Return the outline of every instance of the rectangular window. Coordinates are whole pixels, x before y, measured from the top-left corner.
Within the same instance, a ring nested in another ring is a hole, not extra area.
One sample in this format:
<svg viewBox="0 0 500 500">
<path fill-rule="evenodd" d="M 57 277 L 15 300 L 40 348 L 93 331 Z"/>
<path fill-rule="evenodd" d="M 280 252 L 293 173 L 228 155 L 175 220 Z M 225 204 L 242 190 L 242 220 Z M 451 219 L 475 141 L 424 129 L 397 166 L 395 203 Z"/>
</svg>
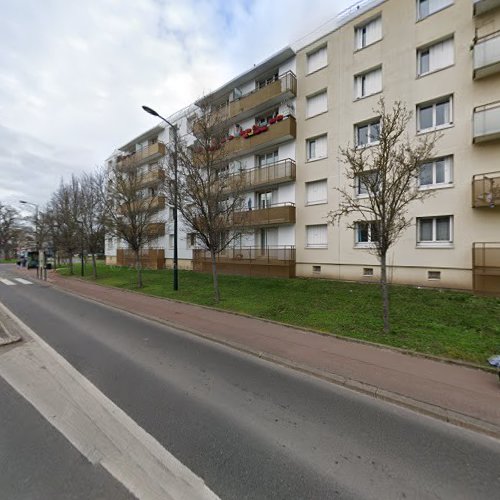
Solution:
<svg viewBox="0 0 500 500">
<path fill-rule="evenodd" d="M 417 4 L 418 20 L 423 19 L 454 3 L 453 0 L 417 0 Z"/>
<path fill-rule="evenodd" d="M 322 179 L 322 180 L 310 182 L 306 183 L 306 205 L 313 205 L 327 203 L 327 179 Z"/>
<path fill-rule="evenodd" d="M 441 272 L 439 271 L 428 271 L 428 280 L 440 280 L 441 278 Z"/>
<path fill-rule="evenodd" d="M 380 119 L 377 119 L 367 123 L 359 124 L 355 125 L 355 137 L 357 146 L 367 146 L 379 142 L 380 123 Z"/>
<path fill-rule="evenodd" d="M 267 77 L 260 80 L 256 81 L 256 88 L 259 89 L 264 87 L 278 80 L 278 71 L 275 72 L 275 73 Z"/>
<path fill-rule="evenodd" d="M 312 52 L 307 55 L 307 73 L 309 74 L 314 72 L 322 68 L 327 66 L 327 48 L 328 47 L 324 46 Z"/>
<path fill-rule="evenodd" d="M 452 97 L 450 96 L 425 104 L 419 104 L 417 107 L 417 130 L 420 131 L 432 130 L 444 127 L 449 126 L 453 123 L 452 116 Z"/>
<path fill-rule="evenodd" d="M 377 93 L 382 91 L 382 68 L 380 67 L 356 76 L 355 77 L 355 98 L 358 99 Z"/>
<path fill-rule="evenodd" d="M 307 98 L 306 103 L 306 119 L 311 117 L 327 111 L 328 110 L 327 99 L 327 91 L 325 90 Z"/>
<path fill-rule="evenodd" d="M 327 157 L 327 134 L 321 136 L 307 140 L 306 145 L 306 155 L 308 161 L 315 160 Z"/>
<path fill-rule="evenodd" d="M 451 184 L 453 181 L 453 157 L 451 156 L 435 159 L 424 163 L 420 166 L 419 177 L 419 186 L 422 188 L 428 188 L 444 186 Z"/>
<path fill-rule="evenodd" d="M 187 249 L 191 249 L 195 247 L 196 243 L 196 233 L 188 233 L 186 236 L 186 241 Z"/>
<path fill-rule="evenodd" d="M 327 227 L 326 223 L 321 225 L 312 225 L 306 226 L 306 248 L 327 248 L 328 244 L 327 239 Z"/>
<path fill-rule="evenodd" d="M 368 246 L 373 243 L 378 241 L 378 224 L 376 221 L 364 222 L 366 221 L 361 221 L 355 223 L 355 238 L 356 246 Z"/>
<path fill-rule="evenodd" d="M 269 153 L 262 154 L 257 156 L 257 166 L 260 167 L 266 166 L 272 164 L 273 164 L 278 161 L 278 150 L 276 150 Z"/>
<path fill-rule="evenodd" d="M 173 249 L 174 247 L 174 234 L 169 234 L 168 241 L 169 245 L 169 249 Z"/>
<path fill-rule="evenodd" d="M 370 191 L 373 195 L 378 189 L 379 181 L 377 171 L 371 170 L 363 173 L 363 174 L 356 176 L 355 182 L 356 196 L 361 197 L 368 196 Z"/>
<path fill-rule="evenodd" d="M 355 28 L 355 46 L 357 50 L 361 49 L 370 45 L 378 41 L 382 38 L 382 17 L 380 16 L 364 24 Z"/>
<path fill-rule="evenodd" d="M 373 268 L 363 268 L 363 276 L 370 276 L 370 277 L 374 276 L 374 272 Z"/>
<path fill-rule="evenodd" d="M 452 65 L 454 64 L 454 41 L 453 36 L 447 39 L 426 47 L 417 50 L 417 71 L 418 77 Z"/>
<path fill-rule="evenodd" d="M 453 242 L 452 231 L 452 216 L 441 216 L 439 217 L 431 217 L 417 218 L 417 245 L 422 246 L 449 245 Z"/>
</svg>

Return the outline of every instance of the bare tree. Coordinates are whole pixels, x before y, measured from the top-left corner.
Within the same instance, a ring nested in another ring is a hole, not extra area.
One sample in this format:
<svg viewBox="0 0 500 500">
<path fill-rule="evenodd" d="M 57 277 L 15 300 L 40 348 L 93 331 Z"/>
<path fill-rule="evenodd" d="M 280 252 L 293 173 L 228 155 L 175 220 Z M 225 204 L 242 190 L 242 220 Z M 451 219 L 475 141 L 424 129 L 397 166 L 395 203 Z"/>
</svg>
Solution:
<svg viewBox="0 0 500 500">
<path fill-rule="evenodd" d="M 80 191 L 77 177 L 72 176 L 71 181 L 65 185 L 62 180 L 57 191 L 53 194 L 50 204 L 51 220 L 46 232 L 49 233 L 53 227 L 57 227 L 57 237 L 58 247 L 69 257 L 69 266 L 70 274 L 74 274 L 73 261 L 73 257 L 82 247 L 81 240 L 82 236 L 80 224 L 78 223 L 80 212 L 79 201 L 80 203 Z"/>
<path fill-rule="evenodd" d="M 9 258 L 13 255 L 13 251 L 16 249 L 17 243 L 16 235 L 18 234 L 19 226 L 19 214 L 17 210 L 11 206 L 5 205 L 0 202 L 0 257 Z"/>
<path fill-rule="evenodd" d="M 387 253 L 406 229 L 412 225 L 412 218 L 408 216 L 409 205 L 430 195 L 432 191 L 419 189 L 418 181 L 421 165 L 432 156 L 438 136 L 432 132 L 411 140 L 406 129 L 413 115 L 402 102 L 395 102 L 389 111 L 382 98 L 374 111 L 380 118 L 379 125 L 372 128 L 370 141 L 374 144 L 370 147 L 349 146 L 340 149 L 341 160 L 346 166 L 345 174 L 351 185 L 345 188 L 338 188 L 341 200 L 338 209 L 329 213 L 329 221 L 334 223 L 347 216 L 356 215 L 356 219 L 347 224 L 348 228 L 358 229 L 361 223 L 371 233 L 372 251 L 380 261 L 381 269 L 380 281 L 383 305 L 383 323 L 385 332 L 390 332 L 389 309 L 389 293 L 387 279 Z M 357 196 L 361 186 L 365 196 Z"/>
<path fill-rule="evenodd" d="M 145 248 L 158 238 L 159 234 L 156 228 L 165 222 L 160 215 L 160 211 L 164 208 L 164 200 L 159 189 L 161 173 L 157 176 L 159 182 L 151 184 L 151 173 L 146 172 L 141 168 L 135 165 L 125 169 L 118 163 L 108 170 L 107 180 L 104 184 L 102 196 L 105 201 L 105 223 L 107 233 L 127 243 L 129 248 L 134 254 L 137 273 L 137 286 L 141 289 L 143 285 L 142 270 L 142 253 Z"/>
<path fill-rule="evenodd" d="M 196 235 L 197 242 L 210 253 L 211 261 L 215 302 L 220 302 L 220 293 L 217 269 L 217 256 L 239 236 L 240 232 L 234 226 L 235 221 L 234 214 L 243 209 L 243 198 L 241 194 L 244 176 L 232 173 L 229 167 L 230 155 L 227 146 L 228 131 L 219 114 L 208 105 L 204 105 L 199 108 L 199 112 L 193 128 L 194 143 L 188 144 L 186 140 L 180 140 L 175 144 L 167 144 L 167 158 L 164 164 L 165 174 L 165 187 L 169 203 L 173 206 L 178 199 L 177 208 L 181 215 L 187 230 Z"/>
<path fill-rule="evenodd" d="M 96 254 L 104 252 L 105 224 L 106 207 L 105 200 L 102 195 L 105 185 L 105 175 L 103 170 L 97 170 L 91 174 L 84 173 L 79 180 L 80 186 L 80 219 L 82 223 L 82 228 L 87 246 L 88 251 L 91 255 L 92 260 L 93 278 L 97 278 Z"/>
</svg>

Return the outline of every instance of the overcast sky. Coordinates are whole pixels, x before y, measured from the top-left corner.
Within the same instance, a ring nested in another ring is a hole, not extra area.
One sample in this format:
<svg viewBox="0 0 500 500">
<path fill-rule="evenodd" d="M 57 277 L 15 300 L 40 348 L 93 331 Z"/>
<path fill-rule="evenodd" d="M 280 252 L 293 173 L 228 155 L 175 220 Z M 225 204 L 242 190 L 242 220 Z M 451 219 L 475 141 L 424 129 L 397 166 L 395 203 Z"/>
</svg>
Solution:
<svg viewBox="0 0 500 500">
<path fill-rule="evenodd" d="M 244 1 L 208 0 L 1 0 L 0 33 L 0 202 L 18 206 L 18 200 L 23 199 L 42 205 L 47 202 L 60 180 L 102 164 L 114 149 L 157 123 L 140 108 L 145 104 L 168 116 L 322 25 L 355 0 L 248 0 Z"/>
</svg>

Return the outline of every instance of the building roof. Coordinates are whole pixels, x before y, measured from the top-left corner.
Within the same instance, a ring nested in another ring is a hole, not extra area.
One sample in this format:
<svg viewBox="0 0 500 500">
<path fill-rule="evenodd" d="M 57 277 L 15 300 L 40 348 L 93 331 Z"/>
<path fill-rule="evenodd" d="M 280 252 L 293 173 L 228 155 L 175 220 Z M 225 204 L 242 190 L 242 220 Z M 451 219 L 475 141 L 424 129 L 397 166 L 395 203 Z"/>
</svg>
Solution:
<svg viewBox="0 0 500 500">
<path fill-rule="evenodd" d="M 144 132 L 130 141 L 124 145 L 118 148 L 119 150 L 124 151 L 128 150 L 133 147 L 135 150 L 135 145 L 149 138 L 157 136 L 160 133 L 166 128 L 162 121 L 161 123 L 150 129 Z"/>
</svg>

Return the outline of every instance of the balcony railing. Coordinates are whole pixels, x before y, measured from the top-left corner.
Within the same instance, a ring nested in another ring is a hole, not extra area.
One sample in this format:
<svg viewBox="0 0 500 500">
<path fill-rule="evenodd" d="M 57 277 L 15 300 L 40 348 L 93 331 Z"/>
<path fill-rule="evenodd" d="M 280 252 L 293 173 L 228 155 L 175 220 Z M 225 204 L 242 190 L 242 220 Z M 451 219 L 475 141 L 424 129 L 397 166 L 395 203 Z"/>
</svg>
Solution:
<svg viewBox="0 0 500 500">
<path fill-rule="evenodd" d="M 159 184 L 164 180 L 165 174 L 163 170 L 156 169 L 147 172 L 143 174 L 143 175 L 140 179 L 140 187 L 146 187 Z"/>
<path fill-rule="evenodd" d="M 147 226 L 147 230 L 148 234 L 152 237 L 157 238 L 161 237 L 165 235 L 165 224 L 163 223 L 152 223 Z"/>
<path fill-rule="evenodd" d="M 492 103 L 480 106 L 474 109 L 473 124 L 474 143 L 496 140 L 500 138 L 500 100 Z"/>
<path fill-rule="evenodd" d="M 500 71 L 500 31 L 495 32 L 477 39 L 474 45 L 474 78 L 477 79 L 485 77 Z"/>
<path fill-rule="evenodd" d="M 500 7 L 500 0 L 474 0 L 474 14 L 475 16 L 483 14 L 496 8 Z"/>
<path fill-rule="evenodd" d="M 226 249 L 217 256 L 217 263 L 218 271 L 222 274 L 279 277 L 290 278 L 295 277 L 295 246 L 270 246 L 265 248 L 253 247 L 244 247 L 230 248 Z M 195 249 L 193 252 L 193 269 L 196 271 L 207 272 L 211 272 L 211 259 L 210 252 L 202 249 Z"/>
<path fill-rule="evenodd" d="M 500 207 L 500 171 L 484 174 L 474 175 L 472 182 L 472 204 L 473 208 L 480 208 L 484 207 L 491 208 Z"/>
<path fill-rule="evenodd" d="M 281 204 L 275 204 L 265 208 L 261 208 L 234 213 L 233 217 L 234 227 L 244 227 L 263 226 L 283 224 L 291 224 L 295 223 L 296 217 L 296 211 L 294 203 L 283 203 Z"/>
<path fill-rule="evenodd" d="M 238 188 L 247 190 L 255 188 L 260 188 L 293 181 L 296 179 L 296 162 L 290 159 L 286 159 L 271 164 L 247 170 L 242 170 L 232 175 L 228 180 L 229 187 L 234 183 Z"/>
<path fill-rule="evenodd" d="M 124 170 L 137 167 L 139 165 L 148 161 L 152 161 L 165 155 L 165 145 L 162 143 L 155 143 L 142 148 L 134 153 L 129 155 L 124 155 L 117 157 L 117 165 L 119 169 Z"/>
<path fill-rule="evenodd" d="M 164 249 L 158 248 L 156 249 L 152 248 L 142 249 L 140 257 L 141 265 L 143 268 L 154 269 L 163 269 L 165 266 L 165 262 Z M 128 267 L 136 265 L 136 257 L 133 251 L 129 249 L 117 249 L 117 257 L 116 262 L 118 266 L 126 266 Z"/>
<path fill-rule="evenodd" d="M 248 93 L 229 103 L 229 110 L 228 114 L 230 119 L 238 118 L 242 119 L 280 102 L 288 98 L 295 96 L 297 92 L 297 83 L 295 74 L 290 70 L 273 81 L 262 87 L 255 89 Z"/>
<path fill-rule="evenodd" d="M 473 265 L 473 288 L 475 292 L 497 295 L 500 295 L 500 242 L 475 242 L 473 245 L 472 255 Z"/>
<path fill-rule="evenodd" d="M 135 212 L 157 211 L 165 209 L 165 197 L 161 196 L 157 196 L 155 197 L 143 198 L 131 203 L 130 206 L 130 211 Z M 119 209 L 121 214 L 127 214 L 128 210 L 127 204 L 122 204 Z"/>
<path fill-rule="evenodd" d="M 241 154 L 247 154 L 254 153 L 264 148 L 285 142 L 296 138 L 296 122 L 294 116 L 287 116 L 281 120 L 267 126 L 258 128 L 256 133 L 252 133 L 247 136 L 237 136 L 227 141 L 224 146 L 227 156 L 235 156 Z"/>
</svg>

